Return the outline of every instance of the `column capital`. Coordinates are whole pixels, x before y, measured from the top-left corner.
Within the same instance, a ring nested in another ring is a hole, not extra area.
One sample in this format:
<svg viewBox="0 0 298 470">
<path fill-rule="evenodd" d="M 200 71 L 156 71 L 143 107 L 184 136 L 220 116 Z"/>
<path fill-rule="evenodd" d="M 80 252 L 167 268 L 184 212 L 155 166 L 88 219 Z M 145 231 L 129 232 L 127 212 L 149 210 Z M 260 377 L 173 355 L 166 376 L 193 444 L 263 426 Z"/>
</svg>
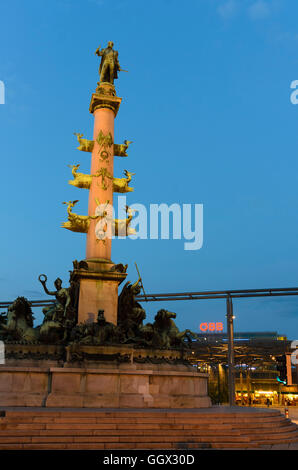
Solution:
<svg viewBox="0 0 298 470">
<path fill-rule="evenodd" d="M 92 94 L 91 100 L 89 108 L 89 112 L 93 114 L 96 109 L 105 108 L 111 109 L 114 112 L 115 118 L 117 114 L 122 100 L 122 98 L 116 96 L 115 88 L 113 84 L 103 82 L 99 82 L 97 87 L 95 93 Z"/>
</svg>

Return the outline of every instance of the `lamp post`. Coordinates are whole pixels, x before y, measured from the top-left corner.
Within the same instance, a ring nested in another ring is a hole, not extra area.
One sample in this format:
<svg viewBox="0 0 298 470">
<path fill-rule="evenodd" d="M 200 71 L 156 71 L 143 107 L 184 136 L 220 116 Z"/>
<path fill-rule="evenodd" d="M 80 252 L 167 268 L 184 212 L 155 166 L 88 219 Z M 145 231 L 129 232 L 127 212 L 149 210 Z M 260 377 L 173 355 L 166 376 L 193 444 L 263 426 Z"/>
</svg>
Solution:
<svg viewBox="0 0 298 470">
<path fill-rule="evenodd" d="M 226 315 L 227 319 L 227 324 L 228 346 L 228 374 L 229 396 L 229 406 L 235 406 L 235 371 L 234 348 L 234 342 L 233 319 L 234 319 L 233 312 L 233 306 L 232 299 L 229 294 L 226 299 L 227 313 Z"/>
</svg>

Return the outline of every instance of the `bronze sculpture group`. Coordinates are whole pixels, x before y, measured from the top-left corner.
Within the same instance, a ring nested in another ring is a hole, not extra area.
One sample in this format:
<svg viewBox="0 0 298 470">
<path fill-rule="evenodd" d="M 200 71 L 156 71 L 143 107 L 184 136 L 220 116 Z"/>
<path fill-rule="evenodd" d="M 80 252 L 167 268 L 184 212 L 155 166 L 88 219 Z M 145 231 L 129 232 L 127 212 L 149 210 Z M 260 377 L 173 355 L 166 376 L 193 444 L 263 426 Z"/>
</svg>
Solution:
<svg viewBox="0 0 298 470">
<path fill-rule="evenodd" d="M 141 281 L 140 277 L 135 283 L 126 282 L 118 299 L 118 320 L 117 325 L 105 321 L 104 310 L 97 311 L 97 322 L 77 324 L 78 287 L 71 273 L 70 278 L 70 286 L 66 288 L 62 287 L 62 282 L 59 277 L 54 281 L 55 290 L 51 291 L 46 287 L 47 277 L 43 274 L 38 278 L 42 285 L 46 294 L 55 297 L 55 302 L 43 308 L 44 318 L 42 324 L 36 327 L 33 326 L 34 318 L 30 303 L 25 297 L 18 297 L 8 308 L 7 312 L 0 315 L 0 339 L 6 343 L 39 344 L 65 344 L 78 343 L 84 345 L 132 344 L 137 347 L 166 349 L 187 347 L 196 336 L 189 330 L 180 332 L 173 320 L 177 314 L 163 309 L 158 311 L 153 323 L 142 324 L 146 317 L 146 312 L 135 298 L 141 292 Z M 74 269 L 79 266 L 84 269 L 88 267 L 82 262 L 74 261 Z M 117 269 L 126 270 L 127 266 L 120 265 Z"/>
</svg>

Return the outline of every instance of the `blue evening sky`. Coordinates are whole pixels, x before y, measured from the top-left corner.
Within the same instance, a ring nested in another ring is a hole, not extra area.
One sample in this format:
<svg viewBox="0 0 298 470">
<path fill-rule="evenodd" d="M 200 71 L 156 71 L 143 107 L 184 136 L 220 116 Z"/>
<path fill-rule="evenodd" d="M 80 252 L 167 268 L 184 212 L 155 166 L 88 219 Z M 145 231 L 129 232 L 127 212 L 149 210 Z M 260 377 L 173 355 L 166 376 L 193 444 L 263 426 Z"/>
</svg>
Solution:
<svg viewBox="0 0 298 470">
<path fill-rule="evenodd" d="M 291 81 L 298 79 L 298 3 L 294 0 L 155 0 L 148 2 L 137 0 L 2 0 L 0 15 L 0 78 L 6 86 L 5 105 L 0 105 L 1 177 L 1 251 L 0 300 L 12 300 L 20 294 L 30 299 L 46 298 L 37 279 L 40 273 L 47 274 L 50 288 L 58 275 L 67 286 L 72 260 L 85 258 L 85 236 L 59 228 L 62 221 L 66 221 L 66 208 L 61 202 L 79 198 L 76 213 L 87 214 L 88 191 L 74 188 L 66 183 L 71 177 L 68 164 L 81 163 L 81 171 L 88 173 L 90 169 L 90 154 L 78 151 L 74 132 L 80 132 L 92 139 L 93 118 L 89 111 L 89 102 L 98 80 L 99 59 L 94 54 L 97 47 L 113 40 L 118 51 L 120 65 L 130 73 L 122 73 L 116 83 L 117 94 L 123 99 L 115 124 L 115 141 L 121 143 L 124 139 L 133 140 L 127 159 L 115 158 L 115 176 L 121 176 L 125 168 L 136 173 L 132 186 L 136 189 L 127 196 L 128 203 L 204 204 L 204 244 L 199 251 L 184 251 L 184 240 L 113 240 L 112 258 L 115 263 L 129 263 L 128 280 L 136 280 L 135 260 L 139 267 L 147 293 L 298 286 L 298 154 L 298 107 L 291 103 Z M 276 331 L 297 340 L 298 298 L 288 297 L 235 302 L 235 331 Z M 147 318 L 149 322 L 159 307 L 176 311 L 178 327 L 196 330 L 203 321 L 225 321 L 225 303 L 218 300 L 146 304 Z M 37 324 L 42 320 L 42 312 L 36 312 Z"/>
</svg>

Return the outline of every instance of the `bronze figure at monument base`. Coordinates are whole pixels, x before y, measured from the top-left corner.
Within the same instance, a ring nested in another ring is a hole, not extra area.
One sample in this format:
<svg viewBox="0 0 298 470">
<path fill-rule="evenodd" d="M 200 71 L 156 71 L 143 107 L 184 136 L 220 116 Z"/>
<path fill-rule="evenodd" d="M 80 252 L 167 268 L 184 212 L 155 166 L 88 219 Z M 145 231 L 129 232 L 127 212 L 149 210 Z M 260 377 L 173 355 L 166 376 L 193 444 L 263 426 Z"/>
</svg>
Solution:
<svg viewBox="0 0 298 470">
<path fill-rule="evenodd" d="M 70 271 L 70 287 L 64 288 L 61 281 L 58 277 L 54 282 L 55 290 L 50 291 L 47 286 L 47 276 L 43 273 L 38 278 L 46 294 L 55 297 L 55 301 L 43 309 L 44 318 L 42 324 L 36 327 L 33 326 L 34 316 L 29 301 L 23 297 L 18 297 L 9 307 L 6 315 L 1 315 L 0 330 L 0 339 L 6 343 L 17 342 L 24 344 L 62 344 L 66 345 L 76 343 L 83 345 L 124 345 L 131 344 L 138 347 L 151 348 L 188 348 L 196 335 L 189 330 L 180 332 L 174 321 L 176 314 L 163 309 L 158 311 L 152 323 L 143 324 L 147 314 L 142 306 L 137 302 L 136 297 L 140 292 L 142 283 L 140 278 L 134 283 L 126 282 L 118 299 L 118 305 L 116 321 L 111 321 L 106 316 L 103 302 L 97 306 L 102 308 L 94 312 L 89 301 L 88 304 L 88 317 L 81 320 L 79 314 L 79 292 L 83 282 L 94 283 L 98 290 L 103 283 L 114 282 L 117 287 L 126 277 L 127 265 L 115 264 L 106 260 L 94 259 L 94 260 L 73 261 L 73 271 Z"/>
</svg>

